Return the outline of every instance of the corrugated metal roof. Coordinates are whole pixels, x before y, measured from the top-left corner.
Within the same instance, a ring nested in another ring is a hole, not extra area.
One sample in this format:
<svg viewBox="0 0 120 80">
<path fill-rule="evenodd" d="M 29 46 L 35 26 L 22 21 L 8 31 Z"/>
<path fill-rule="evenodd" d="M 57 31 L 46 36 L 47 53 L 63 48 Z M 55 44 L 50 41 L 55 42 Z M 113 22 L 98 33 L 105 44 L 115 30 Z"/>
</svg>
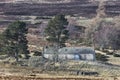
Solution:
<svg viewBox="0 0 120 80">
<path fill-rule="evenodd" d="M 77 53 L 76 54 L 78 53 L 83 54 L 81 53 L 86 54 L 90 54 L 88 53 L 92 54 L 96 53 L 95 52 L 93 48 L 89 47 L 66 47 L 59 49 L 59 53 L 69 54 L 73 54 Z"/>
<path fill-rule="evenodd" d="M 79 54 L 77 53 L 82 54 L 95 54 L 95 52 L 93 48 L 89 47 L 66 47 L 60 48 L 57 52 L 57 49 L 50 47 L 52 48 L 48 48 L 44 50 L 44 53 L 47 54 L 52 54 L 56 53 L 65 54 Z"/>
<path fill-rule="evenodd" d="M 44 53 L 47 54 L 51 54 L 58 53 L 57 49 L 53 47 L 49 47 L 49 48 L 44 49 Z"/>
</svg>

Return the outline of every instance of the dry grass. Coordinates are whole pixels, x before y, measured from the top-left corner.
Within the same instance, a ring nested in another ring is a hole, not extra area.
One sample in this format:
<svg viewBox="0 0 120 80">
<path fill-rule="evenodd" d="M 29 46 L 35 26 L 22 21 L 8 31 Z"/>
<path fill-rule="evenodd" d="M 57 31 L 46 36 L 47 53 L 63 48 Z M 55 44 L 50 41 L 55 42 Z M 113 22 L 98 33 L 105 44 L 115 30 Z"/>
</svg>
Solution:
<svg viewBox="0 0 120 80">
<path fill-rule="evenodd" d="M 84 68 L 80 68 L 83 70 L 88 70 L 86 69 L 93 70 L 94 68 L 95 72 L 97 70 L 99 71 L 101 75 L 99 77 L 89 76 L 73 75 L 69 75 L 69 73 L 65 71 L 47 71 L 43 72 L 39 69 L 41 68 L 33 68 L 27 67 L 23 67 L 8 65 L 6 66 L 5 64 L 1 63 L 0 66 L 0 80 L 19 80 L 17 79 L 22 80 L 34 80 L 32 79 L 37 80 L 115 80 L 114 78 L 116 77 L 108 77 L 108 75 L 110 76 L 114 76 L 110 74 L 112 73 L 111 72 L 110 69 L 105 69 L 107 68 L 95 66 L 85 65 Z M 69 64 L 67 65 L 71 66 L 71 68 L 69 67 L 71 69 L 75 69 L 73 68 L 78 69 L 76 68 L 81 69 L 77 67 L 81 67 L 79 66 L 82 65 L 83 62 L 78 62 L 80 61 L 74 62 L 75 61 L 71 61 L 68 63 L 66 63 L 66 65 Z M 120 78 L 120 77 L 116 78 L 119 80 Z M 119 73 L 119 71 L 117 70 L 118 72 L 116 73 Z"/>
<path fill-rule="evenodd" d="M 113 55 L 109 55 L 109 56 L 108 60 L 109 59 L 108 63 L 110 63 L 114 65 L 119 65 L 120 67 L 120 57 L 114 57 Z"/>
<path fill-rule="evenodd" d="M 35 75 L 29 76 L 0 76 L 0 80 L 120 80 L 120 77 L 91 77 L 87 76 L 89 77 L 77 76 L 52 76 L 41 74 L 43 75 L 37 76 L 33 76 Z"/>
<path fill-rule="evenodd" d="M 67 76 L 63 77 L 62 75 L 62 77 L 58 76 L 55 77 L 51 76 L 53 77 L 49 76 L 49 77 L 44 76 L 44 78 L 42 74 L 42 77 L 38 76 L 40 77 L 30 76 L 25 77 L 21 76 L 0 76 L 0 80 L 105 80 L 103 78 L 99 77 L 100 78 L 90 77 L 79 77 L 73 76 L 75 77 L 71 76 L 73 77 Z"/>
</svg>

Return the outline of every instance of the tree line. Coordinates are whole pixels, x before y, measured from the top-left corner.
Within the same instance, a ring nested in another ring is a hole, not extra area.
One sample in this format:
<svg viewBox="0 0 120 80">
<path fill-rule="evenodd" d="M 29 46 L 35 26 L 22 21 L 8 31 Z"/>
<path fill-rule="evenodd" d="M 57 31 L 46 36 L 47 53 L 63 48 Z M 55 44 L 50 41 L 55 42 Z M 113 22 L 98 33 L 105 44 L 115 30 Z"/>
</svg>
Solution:
<svg viewBox="0 0 120 80">
<path fill-rule="evenodd" d="M 15 58 L 17 62 L 18 60 L 19 62 L 19 56 L 22 54 L 24 54 L 26 59 L 27 58 L 30 56 L 28 56 L 29 52 L 28 47 L 28 39 L 27 41 L 28 27 L 27 28 L 26 23 L 21 21 L 16 21 L 12 23 L 7 27 L 7 29 L 0 34 L 0 54 L 6 54 Z M 65 41 L 68 39 L 68 30 L 67 30 L 65 25 L 69 24 L 68 23 L 67 20 L 64 15 L 61 15 L 57 16 L 53 19 L 50 20 L 47 27 L 46 26 L 45 32 L 46 36 L 46 40 L 48 40 L 50 42 L 55 44 L 56 45 L 60 46 L 64 46 Z"/>
<path fill-rule="evenodd" d="M 16 61 L 20 60 L 19 59 L 19 55 L 24 54 L 26 59 L 27 58 L 28 58 L 29 51 L 28 48 L 28 42 L 27 37 L 28 31 L 28 27 L 27 27 L 25 22 L 17 21 L 16 21 L 12 23 L 7 27 L 7 29 L 0 34 L 0 53 L 3 54 L 7 54 L 7 55 L 15 57 Z M 93 29 L 95 28 L 93 26 L 92 30 L 88 28 L 84 33 L 84 34 L 88 34 L 86 36 L 82 37 L 83 38 L 82 42 L 86 43 L 83 45 L 88 45 L 93 46 L 93 44 L 95 48 L 107 48 L 111 47 L 111 49 L 117 50 L 115 49 L 120 49 L 120 29 L 119 19 L 115 19 L 117 20 L 113 23 L 109 23 L 103 20 L 100 21 L 98 25 L 97 23 L 97 28 Z M 69 23 L 67 19 L 66 20 L 65 15 L 56 15 L 55 17 L 50 20 L 49 21 L 47 26 L 44 31 L 46 40 L 53 44 L 53 46 L 56 46 L 60 48 L 65 46 L 66 41 L 70 39 L 70 33 L 68 28 L 67 28 Z M 81 38 L 78 37 L 77 36 L 76 40 Z"/>
</svg>

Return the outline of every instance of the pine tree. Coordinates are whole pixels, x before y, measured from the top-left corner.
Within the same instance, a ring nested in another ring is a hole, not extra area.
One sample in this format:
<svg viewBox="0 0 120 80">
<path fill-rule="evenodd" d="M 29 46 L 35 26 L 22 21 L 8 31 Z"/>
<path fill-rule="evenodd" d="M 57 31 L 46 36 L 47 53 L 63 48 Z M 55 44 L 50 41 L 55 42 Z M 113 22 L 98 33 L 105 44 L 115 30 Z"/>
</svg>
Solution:
<svg viewBox="0 0 120 80">
<path fill-rule="evenodd" d="M 56 15 L 58 16 L 54 16 L 56 17 L 54 18 L 49 21 L 47 26 L 45 30 L 45 33 L 47 37 L 47 40 L 50 42 L 58 44 L 57 45 L 57 46 L 62 47 L 64 46 L 64 44 L 69 37 L 69 34 L 67 29 L 66 29 L 68 24 L 67 19 L 66 20 L 64 15 Z"/>
<path fill-rule="evenodd" d="M 3 48 L 3 52 L 11 56 L 14 56 L 17 62 L 19 57 L 17 57 L 21 54 L 25 54 L 27 58 L 27 54 L 30 52 L 26 49 L 28 48 L 27 44 L 28 42 L 26 38 L 26 34 L 28 33 L 28 30 L 25 23 L 23 22 L 18 21 L 14 22 L 8 26 L 8 27 L 2 34 L 4 42 L 4 46 L 1 48 Z"/>
</svg>

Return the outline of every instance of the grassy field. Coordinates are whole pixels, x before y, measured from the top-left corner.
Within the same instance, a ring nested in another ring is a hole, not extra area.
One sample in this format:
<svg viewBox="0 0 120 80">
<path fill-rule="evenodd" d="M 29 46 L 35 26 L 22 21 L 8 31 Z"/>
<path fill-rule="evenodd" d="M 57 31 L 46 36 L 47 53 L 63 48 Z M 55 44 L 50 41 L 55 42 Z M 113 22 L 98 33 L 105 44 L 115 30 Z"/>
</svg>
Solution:
<svg viewBox="0 0 120 80">
<path fill-rule="evenodd" d="M 29 77 L 15 76 L 0 76 L 0 80 L 106 80 L 102 78 L 88 77 L 74 77 L 76 76 L 72 77 L 43 77 L 45 78 L 41 77 Z"/>
<path fill-rule="evenodd" d="M 56 65 L 56 68 L 58 69 L 46 69 L 46 70 L 41 68 L 41 67 L 34 68 L 32 67 L 22 67 L 18 65 L 18 66 L 11 65 L 8 63 L 6 63 L 0 62 L 0 80 L 119 80 L 120 78 L 120 67 L 113 65 L 108 65 L 100 63 L 94 62 L 75 61 L 65 61 L 61 64 Z M 100 74 L 97 76 L 91 75 L 93 76 L 85 75 L 78 75 L 77 76 L 76 71 L 84 71 L 89 72 L 94 71 L 92 72 L 97 72 Z M 112 57 L 108 58 L 113 61 L 117 58 Z M 50 68 L 51 66 L 52 65 L 47 65 L 47 68 Z M 44 65 L 40 65 L 43 66 L 44 68 Z"/>
</svg>

